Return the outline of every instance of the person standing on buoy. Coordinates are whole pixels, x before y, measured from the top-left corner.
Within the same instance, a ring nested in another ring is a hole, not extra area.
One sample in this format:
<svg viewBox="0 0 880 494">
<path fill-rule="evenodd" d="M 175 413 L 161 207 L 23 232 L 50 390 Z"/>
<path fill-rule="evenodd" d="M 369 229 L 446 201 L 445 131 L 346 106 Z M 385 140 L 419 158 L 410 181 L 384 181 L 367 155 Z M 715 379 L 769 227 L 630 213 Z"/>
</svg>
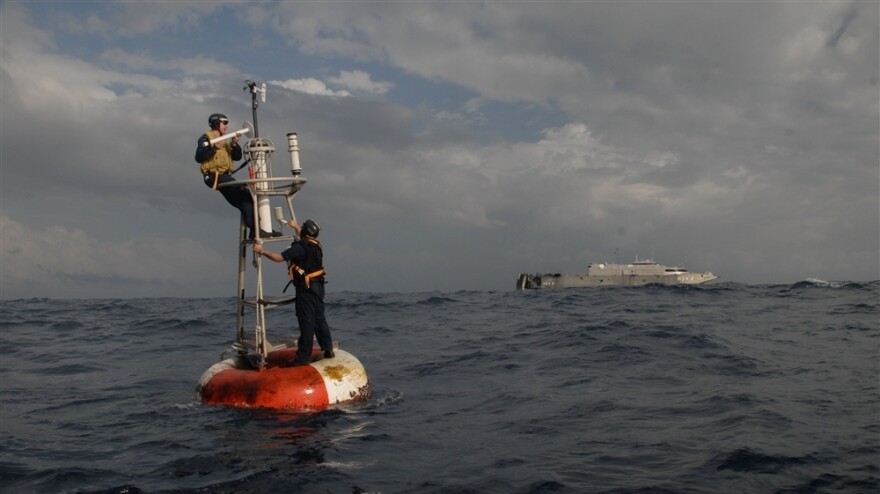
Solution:
<svg viewBox="0 0 880 494">
<path fill-rule="evenodd" d="M 252 195 L 243 187 L 223 187 L 218 189 L 219 185 L 236 180 L 232 177 L 233 167 L 233 162 L 242 159 L 243 155 L 242 150 L 238 143 L 238 136 L 212 145 L 209 141 L 227 133 L 228 119 L 224 114 L 214 113 L 209 116 L 209 129 L 199 138 L 195 155 L 195 160 L 199 163 L 205 185 L 220 192 L 229 203 L 240 210 L 242 219 L 250 232 L 250 238 L 254 238 L 254 209 Z"/>
<path fill-rule="evenodd" d="M 334 358 L 332 338 L 325 316 L 324 305 L 324 275 L 322 246 L 317 239 L 321 229 L 313 219 L 305 220 L 301 228 L 293 219 L 287 222 L 300 239 L 280 254 L 267 251 L 258 240 L 254 245 L 254 253 L 279 263 L 286 261 L 291 280 L 296 289 L 295 311 L 300 331 L 297 353 L 292 364 L 294 366 L 310 364 L 314 338 L 316 337 L 325 358 Z"/>
</svg>

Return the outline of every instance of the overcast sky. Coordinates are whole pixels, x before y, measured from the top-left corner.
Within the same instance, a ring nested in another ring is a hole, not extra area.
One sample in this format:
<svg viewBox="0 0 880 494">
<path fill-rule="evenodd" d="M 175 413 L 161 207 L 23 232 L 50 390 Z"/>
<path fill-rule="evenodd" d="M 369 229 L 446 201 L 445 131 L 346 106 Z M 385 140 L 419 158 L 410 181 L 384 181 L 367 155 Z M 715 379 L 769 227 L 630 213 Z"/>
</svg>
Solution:
<svg viewBox="0 0 880 494">
<path fill-rule="evenodd" d="M 259 107 L 259 131 L 280 149 L 272 161 L 276 174 L 287 174 L 286 133 L 298 132 L 306 187 L 296 196 L 297 216 L 320 222 L 331 291 L 400 291 L 512 290 L 519 272 L 581 273 L 591 261 L 631 261 L 638 256 L 718 274 L 722 281 L 755 284 L 880 279 L 880 15 L 877 2 L 207 2 L 26 2 L 0 2 L 2 61 L 0 72 L 0 241 L 0 297 L 89 297 L 234 296 L 238 213 L 202 183 L 193 157 L 197 140 L 213 111 L 228 114 L 233 129 L 252 119 L 245 79 L 268 83 L 267 102 Z M 267 290 L 284 287 L 283 266 L 273 264 Z"/>
</svg>

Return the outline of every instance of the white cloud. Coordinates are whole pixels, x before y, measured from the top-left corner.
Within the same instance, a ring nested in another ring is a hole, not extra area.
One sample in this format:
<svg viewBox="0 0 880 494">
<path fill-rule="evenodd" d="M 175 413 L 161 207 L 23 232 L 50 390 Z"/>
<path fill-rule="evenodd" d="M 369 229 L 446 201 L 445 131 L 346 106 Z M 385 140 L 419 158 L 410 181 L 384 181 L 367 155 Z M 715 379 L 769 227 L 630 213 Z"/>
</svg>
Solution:
<svg viewBox="0 0 880 494">
<path fill-rule="evenodd" d="M 343 70 L 338 77 L 334 77 L 328 78 L 328 81 L 336 85 L 350 89 L 355 92 L 371 94 L 385 94 L 395 85 L 390 82 L 382 82 L 372 81 L 370 74 L 361 70 L 347 71 Z"/>
<path fill-rule="evenodd" d="M 334 90 L 323 81 L 312 77 L 299 79 L 277 80 L 268 81 L 270 83 L 290 90 L 312 95 L 338 97 L 348 97 L 354 94 L 368 94 L 381 95 L 387 93 L 394 85 L 393 83 L 373 81 L 369 73 L 360 70 L 348 71 L 342 70 L 339 76 L 326 78 L 328 83 L 345 89 Z"/>
<path fill-rule="evenodd" d="M 449 143 L 418 151 L 411 155 L 391 157 L 380 155 L 361 162 L 363 172 L 348 178 L 361 186 L 355 190 L 346 188 L 335 191 L 336 186 L 345 183 L 337 179 L 329 187 L 342 196 L 332 200 L 358 202 L 356 208 L 363 214 L 388 214 L 390 210 L 364 206 L 370 203 L 388 203 L 397 214 L 425 216 L 443 225 L 490 230 L 510 227 L 509 219 L 514 217 L 521 228 L 552 225 L 565 229 L 582 227 L 585 217 L 603 221 L 621 214 L 632 215 L 639 211 L 644 217 L 659 221 L 708 218 L 722 208 L 736 208 L 755 188 L 757 179 L 743 170 L 730 174 L 720 174 L 684 183 L 670 179 L 668 184 L 654 183 L 656 173 L 675 173 L 679 158 L 669 152 L 643 155 L 606 143 L 594 135 L 586 124 L 579 122 L 545 130 L 543 138 L 535 142 L 507 142 L 484 145 Z"/>
<path fill-rule="evenodd" d="M 326 83 L 314 78 L 302 78 L 304 79 L 272 80 L 267 83 L 276 85 L 290 90 L 312 95 L 339 97 L 346 97 L 351 96 L 351 93 L 345 90 L 335 91 L 327 87 Z"/>
<path fill-rule="evenodd" d="M 434 117 L 437 121 L 455 124 L 465 124 L 469 125 L 476 124 L 485 124 L 489 121 L 483 111 L 483 107 L 488 103 L 484 98 L 471 98 L 463 104 L 461 108 L 456 111 L 452 111 L 440 110 L 435 113 Z"/>
<path fill-rule="evenodd" d="M 165 31 L 181 31 L 197 26 L 203 18 L 218 9 L 230 9 L 243 2 L 163 2 L 160 9 L 154 2 L 126 2 L 112 3 L 104 16 L 88 15 L 82 22 L 71 16 L 65 16 L 64 28 L 75 33 L 85 33 L 112 37 L 133 38 Z M 227 34 L 226 32 L 217 33 L 218 40 Z"/>
<path fill-rule="evenodd" d="M 347 57 L 363 60 L 389 61 L 407 71 L 431 80 L 447 81 L 473 89 L 494 99 L 511 100 L 545 101 L 566 93 L 580 91 L 590 76 L 589 71 L 581 61 L 544 50 L 540 43 L 533 46 L 526 43 L 511 44 L 504 30 L 519 22 L 529 9 L 526 4 L 512 11 L 501 5 L 483 4 L 466 6 L 438 3 L 424 3 L 415 8 L 400 9 L 396 4 L 351 4 L 345 9 L 326 9 L 314 4 L 282 4 L 279 9 L 278 31 L 293 40 L 306 53 Z"/>
<path fill-rule="evenodd" d="M 47 44 L 35 44 L 9 36 L 15 34 L 3 32 L 4 53 L 3 60 L 5 70 L 15 90 L 3 92 L 33 112 L 48 115 L 63 115 L 85 122 L 94 122 L 93 116 L 103 114 L 103 110 L 118 102 L 120 95 L 113 87 L 129 89 L 129 95 L 140 93 L 146 94 L 157 93 L 173 87 L 173 83 L 154 76 L 119 72 L 103 69 L 87 62 L 67 56 L 49 52 Z"/>
<path fill-rule="evenodd" d="M 200 75 L 221 76 L 237 76 L 241 73 L 233 66 L 228 63 L 218 61 L 212 58 L 206 57 L 176 58 L 158 58 L 147 53 L 131 53 L 114 47 L 101 54 L 101 59 L 119 65 L 123 68 L 138 71 L 171 70 L 187 75 L 196 76 Z"/>
</svg>

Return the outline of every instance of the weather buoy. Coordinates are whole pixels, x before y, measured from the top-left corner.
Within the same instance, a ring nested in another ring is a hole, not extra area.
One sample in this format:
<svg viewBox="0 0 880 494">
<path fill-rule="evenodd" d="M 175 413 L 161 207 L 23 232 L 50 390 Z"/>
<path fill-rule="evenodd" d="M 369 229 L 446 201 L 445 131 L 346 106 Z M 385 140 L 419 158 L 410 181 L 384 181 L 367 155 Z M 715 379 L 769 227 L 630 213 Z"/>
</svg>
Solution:
<svg viewBox="0 0 880 494">
<path fill-rule="evenodd" d="M 357 358 L 347 352 L 336 349 L 334 358 L 323 358 L 319 348 L 313 355 L 313 361 L 308 365 L 292 367 L 288 365 L 293 359 L 296 347 L 269 352 L 266 359 L 266 367 L 261 370 L 255 369 L 247 358 L 237 356 L 214 364 L 200 378 L 196 391 L 204 403 L 241 407 L 281 409 L 320 409 L 331 405 L 368 399 L 370 395 L 370 383 L 364 367 Z"/>
<path fill-rule="evenodd" d="M 262 256 L 255 252 L 251 265 L 256 269 L 255 293 L 247 297 L 248 250 L 257 242 L 287 242 L 300 236 L 300 230 L 294 226 L 296 218 L 292 199 L 307 181 L 301 174 L 298 139 L 295 133 L 287 134 L 291 161 L 291 177 L 273 177 L 271 171 L 271 157 L 276 149 L 270 141 L 259 136 L 257 124 L 257 94 L 262 94 L 262 101 L 266 102 L 266 83 L 259 86 L 247 79 L 244 90 L 250 89 L 254 124 L 247 124 L 242 130 L 213 139 L 211 144 L 253 131 L 253 137 L 243 146 L 248 155 L 249 179 L 241 181 L 227 181 L 217 187 L 237 187 L 248 192 L 255 207 L 254 222 L 259 228 L 250 227 L 252 238 L 247 235 L 248 229 L 242 216 L 239 226 L 239 244 L 236 310 L 235 341 L 232 346 L 235 356 L 212 365 L 202 374 L 195 391 L 203 403 L 229 406 L 277 409 L 319 409 L 336 404 L 369 399 L 370 383 L 363 364 L 350 353 L 334 348 L 335 356 L 328 358 L 314 345 L 310 364 L 295 367 L 291 365 L 297 349 L 295 343 L 272 345 L 268 340 L 266 310 L 297 302 L 295 297 L 285 296 L 277 297 L 264 295 Z M 286 200 L 289 216 L 294 223 L 285 220 L 282 208 L 277 206 L 274 211 L 280 229 L 274 232 L 270 207 L 270 198 L 283 195 Z M 251 315 L 254 323 L 252 336 L 245 333 L 245 319 Z M 282 232 L 285 225 L 294 228 L 294 236 L 285 236 Z M 273 233 L 256 235 L 255 230 Z"/>
</svg>

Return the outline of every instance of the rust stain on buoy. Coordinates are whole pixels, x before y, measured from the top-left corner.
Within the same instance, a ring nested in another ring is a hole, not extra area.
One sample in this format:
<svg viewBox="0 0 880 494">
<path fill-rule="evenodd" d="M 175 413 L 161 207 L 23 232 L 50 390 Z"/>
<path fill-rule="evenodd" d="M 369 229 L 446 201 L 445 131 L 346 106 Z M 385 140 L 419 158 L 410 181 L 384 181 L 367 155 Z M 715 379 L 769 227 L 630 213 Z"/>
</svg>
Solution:
<svg viewBox="0 0 880 494">
<path fill-rule="evenodd" d="M 343 365 L 336 365 L 334 366 L 328 366 L 324 367 L 324 371 L 327 376 L 335 380 L 342 380 L 346 376 L 351 373 L 350 369 Z"/>
</svg>

